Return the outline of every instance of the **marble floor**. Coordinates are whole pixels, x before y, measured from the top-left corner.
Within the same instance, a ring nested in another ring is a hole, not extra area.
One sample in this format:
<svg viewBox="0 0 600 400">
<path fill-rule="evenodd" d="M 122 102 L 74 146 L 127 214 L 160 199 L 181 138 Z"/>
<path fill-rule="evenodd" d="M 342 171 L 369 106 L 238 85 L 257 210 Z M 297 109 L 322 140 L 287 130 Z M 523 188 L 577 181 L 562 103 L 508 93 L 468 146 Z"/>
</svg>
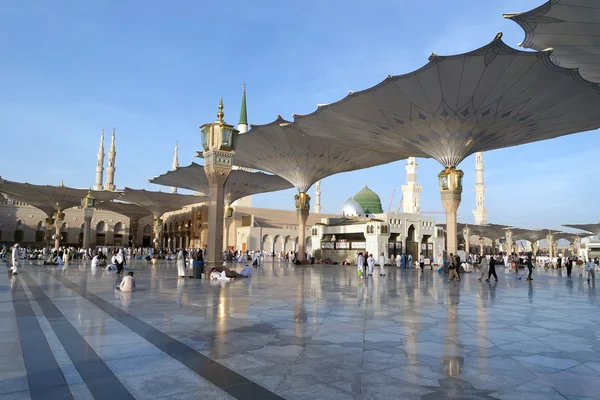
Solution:
<svg viewBox="0 0 600 400">
<path fill-rule="evenodd" d="M 435 399 L 600 399 L 600 320 L 595 286 L 576 274 L 569 278 L 554 270 L 536 269 L 533 281 L 518 280 L 518 275 L 498 268 L 499 282 L 479 282 L 475 273 L 463 275 L 459 284 L 434 271 L 399 270 L 386 267 L 386 277 L 375 276 L 359 282 L 353 267 L 316 265 L 303 267 L 267 262 L 251 278 L 225 283 L 176 278 L 176 265 L 164 261 L 153 267 L 143 262 L 132 263 L 138 290 L 133 293 L 122 293 L 114 289 L 120 278 L 102 270 L 92 271 L 88 264 L 73 263 L 61 270 L 27 263 L 15 277 L 0 272 L 0 399 Z"/>
</svg>

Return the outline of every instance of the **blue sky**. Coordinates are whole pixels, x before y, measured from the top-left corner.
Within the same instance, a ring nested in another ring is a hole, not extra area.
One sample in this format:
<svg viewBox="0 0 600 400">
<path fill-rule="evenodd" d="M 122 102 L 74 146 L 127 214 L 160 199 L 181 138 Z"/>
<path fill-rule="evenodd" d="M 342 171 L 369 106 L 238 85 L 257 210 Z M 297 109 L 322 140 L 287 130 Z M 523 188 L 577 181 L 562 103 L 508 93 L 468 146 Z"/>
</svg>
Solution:
<svg viewBox="0 0 600 400">
<path fill-rule="evenodd" d="M 280 114 L 285 118 L 313 111 L 317 104 L 333 102 L 345 96 L 349 90 L 360 90 L 378 83 L 389 74 L 403 74 L 424 65 L 432 52 L 442 55 L 467 51 L 488 43 L 502 30 L 506 44 L 516 47 L 524 33 L 515 23 L 502 19 L 502 13 L 530 10 L 544 0 L 478 1 L 382 1 L 220 1 L 83 1 L 26 2 L 19 0 L 4 0 L 0 13 L 0 77 L 0 132 L 4 149 L 0 162 L 0 175 L 13 180 L 57 185 L 63 177 L 68 186 L 87 187 L 94 183 L 96 155 L 101 127 L 109 134 L 113 126 L 117 128 L 116 185 L 158 190 L 146 180 L 170 169 L 175 141 L 180 141 L 180 165 L 201 161 L 193 156 L 200 145 L 199 125 L 214 120 L 219 97 L 224 97 L 226 121 L 237 123 L 243 82 L 248 82 L 248 110 L 250 123 L 267 123 Z M 559 228 L 561 224 L 600 221 L 600 211 L 597 207 L 600 139 L 595 131 L 484 154 L 489 222 L 510 224 L 532 228 Z M 340 203 L 360 190 L 366 181 L 380 195 L 385 210 L 395 189 L 394 207 L 400 199 L 400 187 L 405 181 L 404 162 L 328 177 L 322 184 L 323 212 L 337 212 Z M 436 161 L 420 159 L 419 180 L 423 187 L 422 210 L 442 211 L 436 176 L 442 168 Z M 474 160 L 472 156 L 460 164 L 466 176 L 459 221 L 472 222 L 474 205 Z M 254 206 L 293 209 L 293 191 L 254 196 Z"/>
</svg>

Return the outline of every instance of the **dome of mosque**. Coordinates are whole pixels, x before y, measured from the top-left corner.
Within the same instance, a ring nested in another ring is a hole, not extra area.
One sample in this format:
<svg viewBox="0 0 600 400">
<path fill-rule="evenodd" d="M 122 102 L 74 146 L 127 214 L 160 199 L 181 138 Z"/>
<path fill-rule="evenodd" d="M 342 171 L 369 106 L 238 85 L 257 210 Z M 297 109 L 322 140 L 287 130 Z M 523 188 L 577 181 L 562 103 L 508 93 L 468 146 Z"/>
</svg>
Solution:
<svg viewBox="0 0 600 400">
<path fill-rule="evenodd" d="M 340 213 L 345 216 L 364 216 L 364 212 L 360 205 L 352 198 L 350 198 L 347 200 L 342 204 Z"/>
<path fill-rule="evenodd" d="M 354 200 L 359 204 L 364 213 L 369 214 L 383 213 L 380 197 L 373 191 L 366 186 L 354 196 Z"/>
</svg>

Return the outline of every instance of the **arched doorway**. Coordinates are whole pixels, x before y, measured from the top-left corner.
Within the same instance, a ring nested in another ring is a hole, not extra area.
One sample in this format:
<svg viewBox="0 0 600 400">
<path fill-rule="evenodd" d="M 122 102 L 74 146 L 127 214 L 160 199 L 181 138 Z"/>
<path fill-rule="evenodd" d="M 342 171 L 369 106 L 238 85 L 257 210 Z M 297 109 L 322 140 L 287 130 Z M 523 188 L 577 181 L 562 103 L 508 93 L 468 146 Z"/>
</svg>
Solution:
<svg viewBox="0 0 600 400">
<path fill-rule="evenodd" d="M 106 225 L 104 221 L 100 221 L 96 226 L 96 245 L 99 246 L 104 246 L 106 242 Z"/>
<path fill-rule="evenodd" d="M 36 228 L 35 238 L 35 242 L 38 243 L 40 243 L 44 241 L 45 231 L 45 227 L 43 222 L 41 221 L 39 221 Z"/>
<path fill-rule="evenodd" d="M 268 255 L 271 255 L 271 253 L 273 250 L 273 242 L 270 236 L 268 235 L 264 235 L 262 239 L 262 245 L 261 249 L 267 251 Z"/>
<path fill-rule="evenodd" d="M 122 247 L 123 245 L 123 226 L 122 222 L 119 222 L 115 224 L 113 231 L 113 245 L 117 247 Z"/>
<path fill-rule="evenodd" d="M 146 224 L 143 229 L 142 235 L 142 247 L 150 247 L 152 242 L 152 226 L 148 224 Z"/>
<path fill-rule="evenodd" d="M 406 243 L 406 251 L 407 255 L 411 255 L 413 261 L 417 261 L 418 260 L 419 250 L 419 243 L 415 241 L 415 229 L 414 225 L 411 224 L 408 229 Z"/>
</svg>

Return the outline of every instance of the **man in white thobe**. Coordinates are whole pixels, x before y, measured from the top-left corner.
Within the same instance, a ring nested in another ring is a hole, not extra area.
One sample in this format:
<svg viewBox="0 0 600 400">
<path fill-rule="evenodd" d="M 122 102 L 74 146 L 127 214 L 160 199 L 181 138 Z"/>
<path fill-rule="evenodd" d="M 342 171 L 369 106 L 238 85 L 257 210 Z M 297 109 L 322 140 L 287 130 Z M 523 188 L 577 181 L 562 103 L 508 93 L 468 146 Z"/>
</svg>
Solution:
<svg viewBox="0 0 600 400">
<path fill-rule="evenodd" d="M 120 284 L 119 287 L 122 292 L 130 292 L 135 291 L 136 286 L 135 281 L 133 277 L 134 273 L 130 271 L 127 276 L 126 276 L 122 279 Z"/>
<path fill-rule="evenodd" d="M 13 274 L 17 274 L 18 267 L 19 251 L 19 244 L 17 243 L 13 246 L 12 253 L 12 266 L 10 270 Z"/>
<path fill-rule="evenodd" d="M 360 278 L 362 279 L 364 275 L 364 257 L 361 252 L 359 252 L 357 258 L 357 272 Z"/>
<path fill-rule="evenodd" d="M 380 275 L 381 276 L 385 276 L 384 265 L 385 267 L 385 257 L 384 252 L 381 252 L 380 256 L 379 257 Z"/>
<path fill-rule="evenodd" d="M 374 259 L 372 254 L 369 254 L 369 256 L 367 259 L 368 271 L 368 275 L 371 276 L 372 276 L 374 267 L 375 265 L 375 259 Z"/>
<path fill-rule="evenodd" d="M 185 261 L 184 250 L 180 249 L 177 256 L 177 260 L 178 278 L 185 278 Z"/>
</svg>

